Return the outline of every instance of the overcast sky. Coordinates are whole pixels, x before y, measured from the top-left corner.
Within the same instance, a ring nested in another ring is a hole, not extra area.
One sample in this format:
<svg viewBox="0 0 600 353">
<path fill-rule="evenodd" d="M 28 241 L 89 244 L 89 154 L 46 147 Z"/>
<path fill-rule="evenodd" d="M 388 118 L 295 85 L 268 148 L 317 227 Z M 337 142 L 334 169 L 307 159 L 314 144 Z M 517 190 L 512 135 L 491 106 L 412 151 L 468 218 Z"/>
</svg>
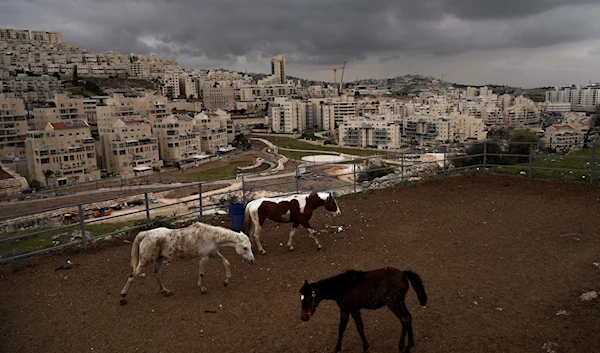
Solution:
<svg viewBox="0 0 600 353">
<path fill-rule="evenodd" d="M 600 0 L 280 0 L 0 0 L 0 27 L 63 32 L 63 40 L 95 52 L 114 50 L 124 53 L 156 54 L 164 58 L 176 58 L 182 66 L 197 68 L 223 68 L 241 71 L 269 73 L 271 56 L 282 54 L 286 58 L 288 75 L 332 81 L 332 71 L 302 71 L 310 69 L 340 66 L 347 61 L 344 81 L 366 78 L 387 78 L 406 74 L 443 75 L 445 80 L 465 84 L 504 84 L 525 87 L 531 87 L 600 82 Z"/>
</svg>

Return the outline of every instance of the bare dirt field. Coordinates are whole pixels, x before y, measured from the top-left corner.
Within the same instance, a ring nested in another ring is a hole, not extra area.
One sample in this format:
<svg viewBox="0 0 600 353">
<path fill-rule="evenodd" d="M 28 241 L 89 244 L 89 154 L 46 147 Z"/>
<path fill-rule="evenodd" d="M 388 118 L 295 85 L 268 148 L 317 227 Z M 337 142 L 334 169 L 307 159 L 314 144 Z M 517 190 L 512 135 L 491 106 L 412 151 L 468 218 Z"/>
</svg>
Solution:
<svg viewBox="0 0 600 353">
<path fill-rule="evenodd" d="M 206 277 L 209 290 L 204 296 L 197 286 L 198 260 L 174 261 L 163 267 L 165 284 L 176 293 L 168 298 L 160 295 L 150 267 L 145 278 L 137 278 L 128 294 L 128 305 L 119 306 L 119 294 L 129 274 L 130 245 L 120 240 L 96 245 L 85 251 L 70 250 L 0 265 L 0 352 L 333 352 L 337 335 L 339 312 L 334 302 L 323 301 L 310 321 L 300 321 L 299 290 L 304 280 L 318 280 L 349 269 L 368 270 L 388 266 L 415 271 L 422 277 L 429 300 L 427 308 L 420 307 L 413 289 L 409 290 L 406 303 L 412 314 L 415 337 L 414 352 L 556 352 L 599 352 L 600 342 L 600 299 L 580 301 L 581 293 L 600 290 L 600 186 L 583 183 L 536 180 L 513 176 L 466 175 L 432 180 L 397 188 L 344 196 L 338 200 L 343 214 L 337 218 L 319 208 L 311 221 L 325 248 L 319 252 L 303 228 L 296 233 L 293 253 L 280 244 L 286 241 L 290 226 L 266 223 L 262 239 L 268 254 L 256 256 L 256 265 L 247 265 L 231 248 L 222 251 L 232 264 L 232 277 L 228 287 L 221 286 L 224 271 L 220 262 L 210 259 Z M 396 352 L 401 322 L 386 308 L 362 313 L 371 352 Z M 353 323 L 349 324 L 344 339 L 343 352 L 362 352 L 362 346 Z M 68 270 L 55 270 L 69 258 L 78 266 Z M 229 226 L 227 218 L 214 218 L 209 222 Z M 332 233 L 332 225 L 344 227 L 341 233 Z"/>
</svg>

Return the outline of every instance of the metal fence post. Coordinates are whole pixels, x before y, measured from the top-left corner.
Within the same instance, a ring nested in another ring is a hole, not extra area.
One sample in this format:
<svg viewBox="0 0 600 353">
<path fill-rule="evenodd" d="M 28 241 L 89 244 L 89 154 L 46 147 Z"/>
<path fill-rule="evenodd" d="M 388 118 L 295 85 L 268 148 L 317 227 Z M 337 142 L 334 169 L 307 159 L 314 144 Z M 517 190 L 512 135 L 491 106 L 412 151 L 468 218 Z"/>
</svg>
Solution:
<svg viewBox="0 0 600 353">
<path fill-rule="evenodd" d="M 590 184 L 592 184 L 594 180 L 595 166 L 596 161 L 595 163 L 596 157 L 595 159 L 596 153 L 596 143 L 594 143 L 592 149 L 591 169 L 590 174 Z"/>
<path fill-rule="evenodd" d="M 533 154 L 533 144 L 534 143 L 530 142 L 529 155 L 529 169 L 528 174 L 529 172 L 529 178 L 532 178 L 532 174 Z"/>
<path fill-rule="evenodd" d="M 483 166 L 484 174 L 486 173 L 487 165 L 487 141 L 484 141 L 483 161 Z"/>
<path fill-rule="evenodd" d="M 85 231 L 85 217 L 83 209 L 83 207 L 80 203 L 78 206 L 79 217 L 80 229 L 82 237 L 82 245 L 85 250 L 87 247 L 87 239 Z"/>
<path fill-rule="evenodd" d="M 354 193 L 358 192 L 357 191 L 357 172 L 356 167 L 357 169 L 356 160 L 354 160 L 353 163 L 353 183 Z"/>
<path fill-rule="evenodd" d="M 297 167 L 296 170 L 296 194 L 300 193 L 299 192 L 299 167 Z"/>
<path fill-rule="evenodd" d="M 446 162 L 447 164 L 446 157 L 446 151 L 444 151 L 443 154 L 443 164 L 444 176 L 448 175 L 447 174 L 447 167 Z"/>
<path fill-rule="evenodd" d="M 148 193 L 146 192 L 145 194 L 144 192 L 145 202 L 146 220 L 147 224 L 150 224 L 151 220 L 150 216 L 149 201 Z"/>
<path fill-rule="evenodd" d="M 199 221 L 202 221 L 203 217 L 203 213 L 202 196 L 202 185 L 200 182 L 198 185 L 198 190 L 199 200 L 198 198 L 199 204 Z"/>
<path fill-rule="evenodd" d="M 242 200 L 245 205 L 246 198 L 245 187 L 244 175 L 241 176 L 242 182 Z"/>
<path fill-rule="evenodd" d="M 406 154 L 402 153 L 401 162 L 401 186 L 404 186 L 404 171 L 405 155 Z"/>
</svg>

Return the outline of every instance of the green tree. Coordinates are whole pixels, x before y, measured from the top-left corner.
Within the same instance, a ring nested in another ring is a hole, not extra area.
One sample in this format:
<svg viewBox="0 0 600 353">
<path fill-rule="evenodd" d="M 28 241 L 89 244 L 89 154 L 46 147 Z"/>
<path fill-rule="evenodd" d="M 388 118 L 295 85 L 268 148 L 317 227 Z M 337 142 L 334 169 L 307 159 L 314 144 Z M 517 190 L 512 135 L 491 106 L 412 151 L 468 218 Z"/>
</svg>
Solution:
<svg viewBox="0 0 600 353">
<path fill-rule="evenodd" d="M 33 189 L 37 191 L 41 188 L 41 184 L 38 180 L 34 179 L 33 178 L 30 182 L 29 180 L 29 186 Z"/>
<path fill-rule="evenodd" d="M 96 95 L 105 95 L 105 92 L 94 82 L 89 80 L 85 82 L 84 87 L 87 91 L 91 92 Z"/>
<path fill-rule="evenodd" d="M 518 156 L 507 157 L 509 164 L 514 164 L 526 162 L 529 160 L 530 148 L 530 142 L 539 143 L 541 140 L 539 136 L 534 132 L 528 129 L 517 129 L 510 134 L 508 152 L 511 154 L 515 154 L 526 155 L 528 156 Z M 538 148 L 537 143 L 533 148 Z"/>
<path fill-rule="evenodd" d="M 44 174 L 46 187 L 48 187 L 48 178 L 53 177 L 54 177 L 54 172 L 51 170 L 44 170 L 43 173 Z"/>
<path fill-rule="evenodd" d="M 237 135 L 236 135 L 232 143 L 233 146 L 237 148 L 241 148 L 245 150 L 249 149 L 251 147 L 251 143 L 243 134 L 239 134 Z"/>
<path fill-rule="evenodd" d="M 78 85 L 79 77 L 77 71 L 77 65 L 75 65 L 73 66 L 72 77 L 72 83 L 75 87 L 76 86 Z"/>
</svg>

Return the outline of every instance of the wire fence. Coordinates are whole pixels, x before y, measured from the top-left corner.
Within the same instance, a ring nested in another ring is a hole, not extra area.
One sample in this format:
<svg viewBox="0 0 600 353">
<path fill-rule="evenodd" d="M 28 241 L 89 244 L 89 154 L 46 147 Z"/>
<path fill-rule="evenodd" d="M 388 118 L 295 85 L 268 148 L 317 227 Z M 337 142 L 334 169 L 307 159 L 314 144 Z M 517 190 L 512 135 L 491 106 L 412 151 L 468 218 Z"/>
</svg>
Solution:
<svg viewBox="0 0 600 353">
<path fill-rule="evenodd" d="M 423 154 L 418 151 L 361 158 L 335 163 L 307 163 L 298 167 L 281 170 L 274 173 L 270 171 L 240 174 L 235 177 L 163 188 L 120 197 L 103 199 L 72 205 L 8 216 L 0 216 L 0 263 L 6 262 L 69 247 L 87 248 L 90 242 L 104 241 L 114 236 L 127 235 L 151 227 L 158 219 L 162 222 L 189 222 L 198 221 L 215 214 L 227 215 L 228 206 L 234 202 L 245 203 L 256 198 L 266 196 L 298 194 L 313 191 L 333 191 L 339 194 L 357 193 L 367 189 L 378 189 L 401 185 L 420 180 L 460 173 L 492 173 L 517 174 L 532 178 L 547 178 L 577 180 L 593 183 L 597 180 L 597 145 L 489 142 L 469 144 L 465 149 L 455 150 L 445 149 L 437 153 Z"/>
</svg>

